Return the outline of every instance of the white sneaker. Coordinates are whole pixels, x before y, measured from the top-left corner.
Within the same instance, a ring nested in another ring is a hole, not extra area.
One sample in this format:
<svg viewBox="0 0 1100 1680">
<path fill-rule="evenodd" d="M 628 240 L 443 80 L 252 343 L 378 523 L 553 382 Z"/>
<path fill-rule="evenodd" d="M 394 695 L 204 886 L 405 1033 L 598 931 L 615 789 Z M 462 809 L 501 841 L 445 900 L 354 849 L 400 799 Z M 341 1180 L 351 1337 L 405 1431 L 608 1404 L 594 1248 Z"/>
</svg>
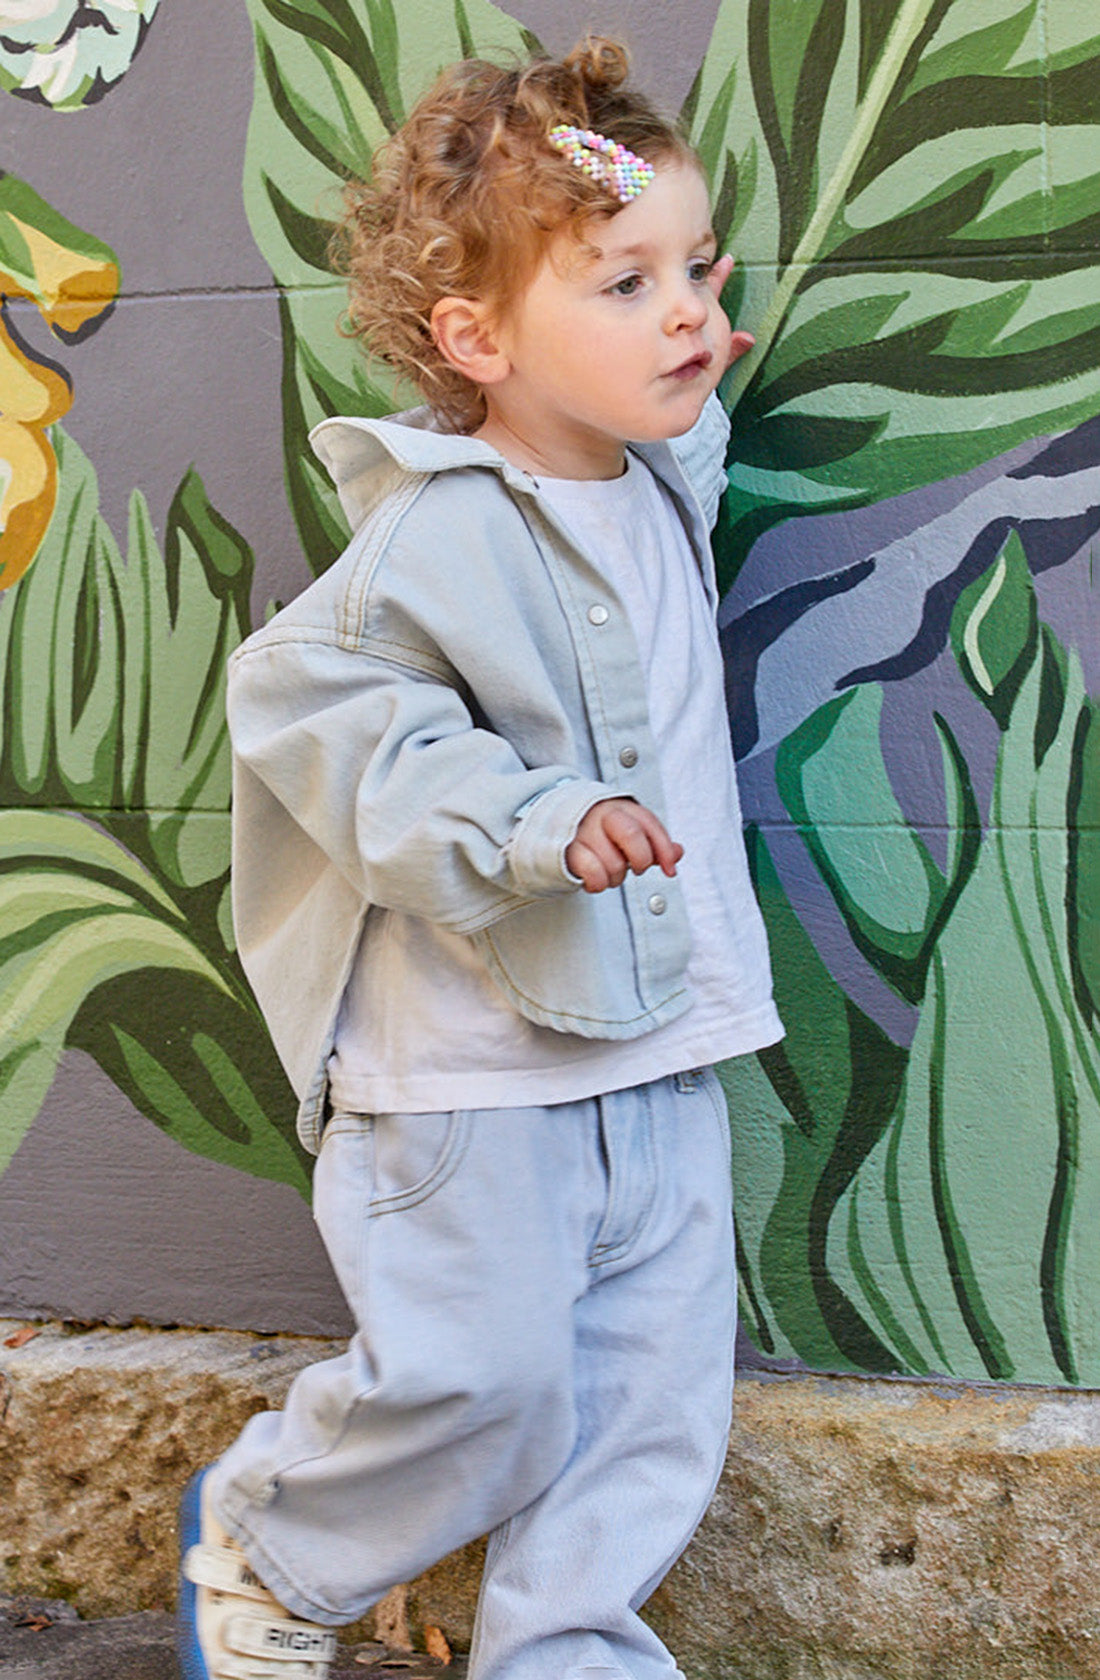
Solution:
<svg viewBox="0 0 1100 1680">
<path fill-rule="evenodd" d="M 240 1546 L 225 1532 L 204 1495 L 205 1470 L 193 1477 L 183 1495 L 180 1520 L 180 1571 L 177 1645 L 183 1680 L 324 1680 L 336 1652 L 336 1636 L 330 1629 L 294 1619 L 254 1574 Z"/>
</svg>

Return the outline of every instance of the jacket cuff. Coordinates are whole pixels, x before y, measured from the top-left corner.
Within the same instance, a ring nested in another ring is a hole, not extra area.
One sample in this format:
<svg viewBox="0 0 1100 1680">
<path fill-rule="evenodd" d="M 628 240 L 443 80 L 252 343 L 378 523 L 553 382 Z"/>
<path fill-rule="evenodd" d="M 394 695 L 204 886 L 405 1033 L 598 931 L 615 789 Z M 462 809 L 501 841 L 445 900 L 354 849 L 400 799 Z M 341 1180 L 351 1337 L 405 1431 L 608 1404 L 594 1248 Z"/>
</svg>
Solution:
<svg viewBox="0 0 1100 1680">
<path fill-rule="evenodd" d="M 558 783 L 537 796 L 518 812 L 516 825 L 504 848 L 517 888 L 525 894 L 548 895 L 577 889 L 582 883 L 565 866 L 565 853 L 587 811 L 601 801 L 622 796 L 604 784 L 577 778 Z"/>
</svg>

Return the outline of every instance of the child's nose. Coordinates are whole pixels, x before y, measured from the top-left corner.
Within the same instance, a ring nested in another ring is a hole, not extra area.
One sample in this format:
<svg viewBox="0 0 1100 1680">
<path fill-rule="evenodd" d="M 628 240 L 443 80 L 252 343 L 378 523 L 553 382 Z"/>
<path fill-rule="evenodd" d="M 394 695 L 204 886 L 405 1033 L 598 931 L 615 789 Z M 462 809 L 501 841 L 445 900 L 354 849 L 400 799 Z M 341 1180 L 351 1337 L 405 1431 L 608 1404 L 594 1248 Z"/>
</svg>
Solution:
<svg viewBox="0 0 1100 1680">
<path fill-rule="evenodd" d="M 671 333 L 681 330 L 697 330 L 707 321 L 708 309 L 707 300 L 708 294 L 697 286 L 686 282 L 677 288 L 666 318 L 666 330 Z"/>
</svg>

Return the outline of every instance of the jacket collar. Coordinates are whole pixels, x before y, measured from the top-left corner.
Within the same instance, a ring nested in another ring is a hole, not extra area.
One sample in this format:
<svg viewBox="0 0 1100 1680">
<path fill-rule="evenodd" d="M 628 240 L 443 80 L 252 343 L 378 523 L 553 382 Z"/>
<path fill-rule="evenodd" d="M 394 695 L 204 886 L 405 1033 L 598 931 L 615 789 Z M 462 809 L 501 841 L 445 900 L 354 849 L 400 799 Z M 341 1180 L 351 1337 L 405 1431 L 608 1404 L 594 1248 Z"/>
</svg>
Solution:
<svg viewBox="0 0 1100 1680">
<path fill-rule="evenodd" d="M 437 474 L 461 467 L 483 467 L 497 472 L 513 491 L 522 494 L 537 494 L 537 484 L 533 476 L 510 464 L 496 449 L 478 439 L 440 430 L 431 409 L 423 406 L 381 419 L 361 417 L 334 417 L 319 422 L 309 433 L 309 442 L 332 479 L 353 530 L 359 527 L 404 474 Z M 630 447 L 674 493 L 682 493 L 683 476 L 668 443 L 630 443 Z"/>
</svg>

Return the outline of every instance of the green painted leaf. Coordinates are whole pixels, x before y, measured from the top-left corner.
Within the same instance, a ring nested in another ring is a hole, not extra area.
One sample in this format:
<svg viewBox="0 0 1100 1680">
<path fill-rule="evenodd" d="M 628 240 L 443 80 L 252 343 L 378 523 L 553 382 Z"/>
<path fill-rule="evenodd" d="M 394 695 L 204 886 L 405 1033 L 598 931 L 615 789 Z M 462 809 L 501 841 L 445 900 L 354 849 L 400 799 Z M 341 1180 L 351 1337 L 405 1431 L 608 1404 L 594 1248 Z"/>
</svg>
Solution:
<svg viewBox="0 0 1100 1680">
<path fill-rule="evenodd" d="M 793 10 L 772 0 L 724 0 L 688 113 L 710 163 L 719 168 L 755 134 L 765 141 L 749 202 L 738 209 L 737 254 L 741 268 L 740 324 L 756 333 L 757 347 L 731 371 L 727 395 L 734 412 L 727 497 L 718 542 L 722 572 L 728 581 L 761 531 L 791 515 L 866 504 L 969 469 L 1022 441 L 1071 426 L 1095 413 L 1100 392 L 1100 338 L 1088 278 L 1100 229 L 1100 168 L 1088 144 L 1087 90 L 1100 77 L 1100 43 L 1079 11 L 1074 36 L 1045 58 L 1037 0 L 993 21 L 981 0 L 899 0 L 873 8 L 854 0 L 814 0 Z M 1060 166 L 1050 172 L 1046 134 Z M 728 166 L 714 180 L 722 197 Z"/>
<path fill-rule="evenodd" d="M 901 997 L 914 1002 L 922 996 L 932 948 L 974 863 L 979 819 L 965 766 L 943 722 L 939 721 L 950 793 L 960 803 L 958 832 L 962 843 L 956 850 L 950 877 L 941 873 L 923 839 L 904 817 L 890 783 L 879 740 L 882 690 L 871 683 L 851 690 L 824 705 L 780 745 L 776 761 L 777 788 L 839 910 L 856 946 Z"/>
<path fill-rule="evenodd" d="M 126 968 L 164 965 L 195 970 L 217 985 L 222 983 L 201 954 L 190 945 L 176 915 L 167 914 L 157 883 L 101 835 L 86 840 L 79 820 L 56 812 L 0 812 L 0 1066 L 13 1076 L 0 1125 L 0 1170 L 6 1165 L 47 1090 L 70 1023 L 88 992 Z M 86 866 L 69 862 L 69 850 Z"/>
<path fill-rule="evenodd" d="M 181 920 L 181 915 L 173 899 L 159 880 L 133 855 L 100 828 L 70 813 L 30 809 L 0 812 L 0 874 L 6 875 L 27 867 L 29 861 L 53 871 L 75 870 L 82 880 L 96 880 L 109 892 L 121 893 L 127 901 L 133 900 L 159 918 Z"/>
<path fill-rule="evenodd" d="M 192 470 L 184 477 L 168 512 L 163 564 L 153 571 L 156 590 L 147 631 L 143 710 L 145 719 L 142 802 L 150 815 L 149 834 L 153 857 L 168 879 L 190 888 L 225 874 L 228 868 L 228 826 L 223 827 L 224 845 L 211 857 L 209 845 L 195 834 L 204 813 L 229 811 L 230 761 L 225 709 L 225 674 L 227 657 L 249 631 L 249 594 L 253 568 L 252 551 L 230 524 L 210 506 L 199 476 Z M 148 555 L 148 544 L 142 539 L 139 552 Z"/>
<path fill-rule="evenodd" d="M 735 1199 L 738 1205 L 739 1263 L 744 1324 L 763 1353 L 798 1357 L 825 1368 L 893 1370 L 898 1363 L 826 1262 L 825 1243 L 834 1205 L 876 1142 L 893 1109 L 906 1054 L 851 1003 L 821 961 L 791 907 L 760 833 L 751 826 L 746 835 L 753 877 L 766 922 L 775 971 L 777 1004 L 789 1028 L 786 1040 L 753 1058 L 741 1058 L 719 1069 L 729 1100 L 734 1143 Z"/>
<path fill-rule="evenodd" d="M 110 247 L 63 217 L 25 182 L 15 176 L 0 171 L 0 294 L 29 298 L 56 332 L 71 338 L 103 311 L 116 295 L 120 282 L 119 262 Z"/>
<path fill-rule="evenodd" d="M 295 1104 L 283 1080 L 273 1074 L 272 1054 L 253 1002 L 229 965 L 217 964 L 197 945 L 183 916 L 152 873 L 99 828 L 66 812 L 0 811 L 0 1081 L 5 1099 L 0 1109 L 0 1173 L 6 1167 L 49 1089 L 61 1051 L 71 1042 L 89 1050 L 138 1106 L 187 1146 L 215 1159 L 307 1189 L 301 1154 L 289 1135 Z"/>
<path fill-rule="evenodd" d="M 1100 1188 L 1100 1043 L 1075 970 L 1075 880 L 1081 859 L 1066 831 L 1066 810 L 1080 811 L 1081 751 L 1092 723 L 1077 661 L 1061 652 L 1044 626 L 1040 650 L 1018 687 L 1002 737 L 990 825 L 978 859 L 939 938 L 900 1103 L 892 1125 L 837 1208 L 828 1239 L 829 1262 L 890 1346 L 914 1368 L 962 1375 L 1095 1384 L 1100 1376 L 1100 1317 L 1092 1285 L 1091 1248 Z"/>
<path fill-rule="evenodd" d="M 243 990 L 229 998 L 203 977 L 178 968 L 129 971 L 103 983 L 86 1001 L 74 1019 L 66 1042 L 91 1054 L 133 1105 L 185 1148 L 251 1174 L 287 1183 L 308 1199 L 310 1174 L 307 1159 L 293 1131 L 297 1104 L 275 1058 L 263 1023 Z"/>
<path fill-rule="evenodd" d="M 1074 743 L 1069 795 L 1069 891 L 1067 897 L 1067 938 L 1077 1007 L 1088 1026 L 1095 1032 L 1100 1021 L 1100 708 L 1091 701 L 1082 708 Z"/>
<path fill-rule="evenodd" d="M 393 1 L 249 0 L 259 70 L 249 132 L 244 195 L 253 234 L 282 291 L 284 444 L 290 498 L 307 559 L 315 572 L 323 571 L 347 541 L 347 528 L 330 484 L 313 462 L 306 435 L 315 422 L 337 411 L 380 416 L 404 400 L 383 377 L 372 378 L 358 344 L 339 332 L 346 292 L 331 276 L 325 254 L 332 226 L 341 214 L 343 184 L 349 175 L 366 172 L 373 149 L 400 124 L 407 109 L 443 66 L 464 55 L 522 53 L 534 39 L 488 0 L 428 0 L 402 28 Z"/>
<path fill-rule="evenodd" d="M 132 499 L 127 562 L 98 513 L 95 474 L 74 442 L 57 434 L 61 495 L 39 561 L 17 588 L 0 597 L 0 659 L 5 685 L 0 762 L 0 889 L 0 1171 L 38 1111 L 64 1047 L 75 1044 L 93 1055 L 137 1107 L 190 1149 L 306 1191 L 307 1177 L 293 1129 L 295 1104 L 233 953 L 227 906 L 229 859 L 229 756 L 224 711 L 224 665 L 247 628 L 252 555 L 235 531 L 210 507 L 197 474 L 187 473 L 170 508 L 163 556 L 140 494 Z M 79 806 L 97 813 L 98 824 L 50 807 Z"/>
<path fill-rule="evenodd" d="M 952 616 L 950 635 L 952 646 L 961 671 L 982 703 L 991 711 L 1002 729 L 1006 728 L 1016 695 L 1038 647 L 1037 615 L 1028 561 L 1018 534 L 1013 532 L 993 564 L 961 593 Z"/>
<path fill-rule="evenodd" d="M 126 841 L 178 886 L 196 888 L 228 873 L 228 839 L 218 849 L 190 832 L 207 811 L 228 812 L 229 754 L 224 712 L 225 659 L 248 631 L 252 554 L 235 530 L 210 506 L 197 473 L 188 472 L 170 506 L 163 556 L 140 493 L 133 496 L 126 562 L 99 511 L 95 473 L 77 445 L 59 430 L 55 438 L 60 470 L 58 504 L 36 564 L 16 588 L 0 595 L 0 667 L 3 673 L 3 720 L 0 724 L 0 794 L 7 806 L 42 805 L 101 810 L 110 823 L 121 826 L 125 812 L 148 812 L 143 839 L 130 827 Z"/>
</svg>

